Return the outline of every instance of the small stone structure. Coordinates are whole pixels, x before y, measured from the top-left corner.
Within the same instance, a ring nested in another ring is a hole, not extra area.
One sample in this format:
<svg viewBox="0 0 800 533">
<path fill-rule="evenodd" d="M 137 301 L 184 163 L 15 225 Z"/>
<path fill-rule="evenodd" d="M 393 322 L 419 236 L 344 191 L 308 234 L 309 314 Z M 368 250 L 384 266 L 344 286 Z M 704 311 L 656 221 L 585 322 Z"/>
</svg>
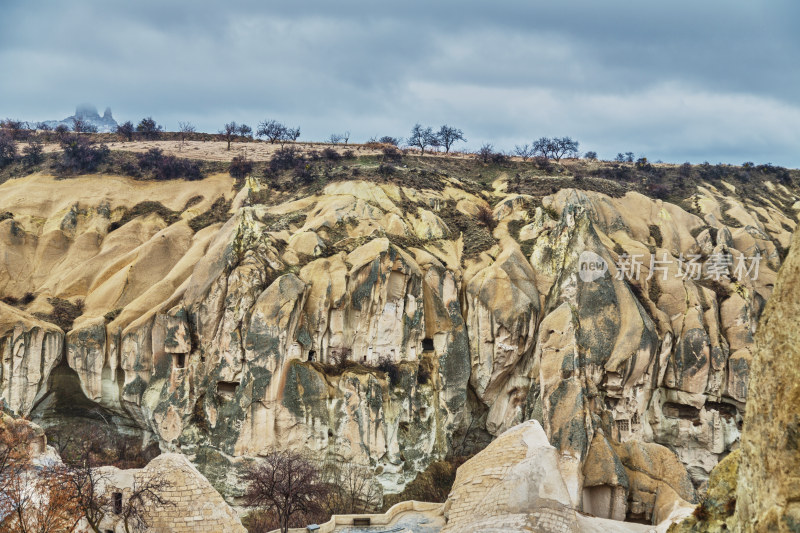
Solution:
<svg viewBox="0 0 800 533">
<path fill-rule="evenodd" d="M 442 532 L 525 531 L 529 530 L 545 533 L 575 533 L 579 531 L 576 513 L 572 508 L 569 494 L 559 469 L 557 450 L 550 445 L 540 423 L 532 419 L 505 432 L 485 449 L 458 469 L 455 482 L 444 509 L 448 522 Z"/>
<path fill-rule="evenodd" d="M 153 475 L 163 476 L 170 486 L 159 495 L 171 505 L 155 506 L 149 509 L 146 517 L 149 527 L 148 531 L 154 533 L 247 533 L 237 515 L 210 483 L 189 461 L 185 455 L 174 453 L 160 455 L 154 459 L 144 469 L 121 470 L 111 467 L 103 467 L 106 492 L 121 493 L 123 501 L 128 498 L 135 482 L 146 479 Z M 121 521 L 115 514 L 110 513 L 101 524 L 100 531 L 112 531 L 119 533 L 124 531 Z"/>
</svg>

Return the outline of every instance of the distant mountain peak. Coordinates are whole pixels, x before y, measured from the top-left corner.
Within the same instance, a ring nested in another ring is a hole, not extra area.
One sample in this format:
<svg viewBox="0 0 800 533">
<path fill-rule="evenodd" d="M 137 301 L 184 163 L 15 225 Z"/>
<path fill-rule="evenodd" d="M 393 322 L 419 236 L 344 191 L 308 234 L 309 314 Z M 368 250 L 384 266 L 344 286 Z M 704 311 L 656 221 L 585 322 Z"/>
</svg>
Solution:
<svg viewBox="0 0 800 533">
<path fill-rule="evenodd" d="M 115 131 L 118 124 L 113 117 L 111 108 L 107 106 L 101 118 L 95 105 L 85 103 L 76 106 L 75 114 L 62 120 L 54 120 L 46 121 L 46 124 L 53 128 L 63 124 L 72 130 L 76 117 L 97 127 L 99 133 L 106 133 Z"/>
</svg>

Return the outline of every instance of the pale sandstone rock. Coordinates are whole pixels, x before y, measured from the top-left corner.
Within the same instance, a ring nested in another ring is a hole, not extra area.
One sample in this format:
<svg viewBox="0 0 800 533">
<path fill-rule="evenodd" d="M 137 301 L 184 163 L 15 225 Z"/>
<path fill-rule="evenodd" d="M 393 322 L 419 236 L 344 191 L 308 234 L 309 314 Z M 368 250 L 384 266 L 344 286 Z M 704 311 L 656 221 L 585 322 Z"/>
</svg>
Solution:
<svg viewBox="0 0 800 533">
<path fill-rule="evenodd" d="M 798 449 L 798 436 L 800 429 L 800 385 L 798 379 L 800 307 L 796 292 L 800 277 L 800 233 L 795 232 L 790 252 L 780 271 L 772 298 L 768 302 L 756 334 L 755 351 L 752 364 L 742 439 L 742 452 L 736 499 L 736 512 L 742 531 L 769 532 L 795 532 L 800 525 L 800 453 Z"/>
<path fill-rule="evenodd" d="M 661 512 L 647 490 L 664 485 L 663 473 L 629 476 L 624 507 L 619 502 L 624 476 L 592 471 L 610 448 L 621 462 L 619 443 L 636 447 L 652 441 L 673 448 L 696 485 L 704 482 L 715 463 L 736 446 L 752 360 L 752 332 L 774 284 L 778 241 L 783 247 L 791 220 L 772 206 L 758 205 L 759 217 L 731 230 L 720 221 L 756 208 L 727 202 L 726 189 L 702 188 L 695 199 L 703 217 L 633 192 L 618 198 L 568 188 L 542 200 L 546 211 L 525 195 L 506 195 L 494 204 L 497 243 L 474 258 L 464 258 L 465 235 L 453 235 L 442 206 L 455 204 L 457 213 L 476 213 L 486 200 L 464 190 L 452 178 L 440 192 L 361 181 L 328 184 L 320 194 L 271 206 L 249 206 L 242 196 L 229 221 L 192 234 L 185 220 L 220 195 L 233 196 L 229 181 L 216 176 L 199 184 L 175 182 L 157 196 L 177 211 L 199 190 L 204 201 L 170 227 L 154 213 L 108 233 L 109 225 L 124 208 L 154 196 L 153 185 L 115 177 L 94 198 L 71 182 L 36 176 L 0 184 L 0 210 L 11 210 L 15 218 L 0 222 L 0 295 L 19 298 L 29 291 L 38 297 L 23 311 L 0 305 L 0 322 L 9 324 L 0 335 L 0 348 L 18 359 L 5 357 L 1 396 L 13 411 L 38 415 L 47 404 L 48 372 L 61 361 L 76 373 L 80 393 L 128 424 L 153 433 L 165 449 L 186 451 L 227 495 L 235 492 L 223 473 L 235 456 L 260 453 L 271 446 L 305 448 L 317 454 L 373 464 L 386 491 L 399 491 L 417 472 L 458 445 L 477 447 L 523 420 L 539 419 L 555 448 L 571 504 L 649 519 Z M 620 249 L 627 254 L 663 254 L 674 263 L 681 254 L 729 252 L 735 257 L 764 254 L 758 281 L 722 279 L 727 295 L 703 282 L 677 279 L 672 265 L 665 281 L 658 276 L 638 283 L 616 279 Z M 47 299 L 54 296 L 87 303 L 69 335 L 33 319 L 29 312 L 51 312 Z M 398 363 L 399 381 L 391 384 L 381 372 L 357 367 L 331 376 L 319 364 L 332 362 L 337 349 L 362 366 L 387 358 Z M 578 258 L 587 249 L 607 261 L 610 271 L 590 284 L 580 280 Z M 422 364 L 431 370 L 430 379 L 416 379 Z M 521 225 L 518 243 L 508 230 L 512 223 Z"/>
</svg>

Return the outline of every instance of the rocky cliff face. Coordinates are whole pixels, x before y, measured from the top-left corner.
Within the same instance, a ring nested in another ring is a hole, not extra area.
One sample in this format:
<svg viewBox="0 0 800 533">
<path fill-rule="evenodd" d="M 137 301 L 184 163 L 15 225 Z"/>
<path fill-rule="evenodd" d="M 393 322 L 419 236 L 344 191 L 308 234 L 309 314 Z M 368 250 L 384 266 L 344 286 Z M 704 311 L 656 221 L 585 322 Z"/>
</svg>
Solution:
<svg viewBox="0 0 800 533">
<path fill-rule="evenodd" d="M 758 330 L 753 368 L 753 380 L 749 388 L 750 400 L 746 408 L 745 425 L 742 441 L 742 453 L 735 501 L 738 520 L 742 531 L 771 532 L 794 532 L 800 530 L 800 406 L 800 384 L 798 380 L 798 364 L 800 357 L 798 330 L 800 323 L 800 302 L 797 296 L 797 289 L 800 282 L 800 234 L 795 232 L 793 247 L 780 272 L 775 288 L 775 294 L 768 304 Z"/>
<path fill-rule="evenodd" d="M 198 183 L 146 183 L 111 177 L 58 181 L 37 174 L 0 185 L 0 210 L 14 215 L 0 223 L 0 295 L 18 306 L 0 306 L 0 350 L 3 354 L 2 397 L 10 409 L 47 423 L 100 410 L 126 428 L 154 434 L 164 450 L 185 452 L 229 496 L 237 493 L 230 465 L 275 447 L 305 448 L 314 454 L 370 464 L 386 491 L 399 491 L 416 473 L 447 453 L 475 451 L 510 427 L 531 418 L 540 421 L 557 454 L 571 503 L 605 517 L 651 519 L 660 480 L 689 501 L 715 464 L 737 446 L 751 365 L 752 336 L 795 223 L 788 208 L 798 199 L 790 189 L 769 183 L 757 199 L 740 197 L 731 188 L 700 187 L 688 203 L 692 211 L 633 192 L 619 198 L 568 188 L 541 199 L 506 192 L 501 178 L 491 194 L 444 175 L 426 189 L 368 181 L 333 182 L 315 192 L 284 196 L 251 182 L 237 194 L 227 176 L 214 176 Z M 234 202 L 229 220 L 194 232 L 188 223 L 221 195 Z M 66 332 L 48 322 L 59 300 L 84 301 L 80 315 Z M 730 259 L 730 273 L 716 277 L 707 267 L 696 281 L 681 274 L 709 257 Z M 735 269 L 740 259 L 761 255 L 758 277 Z M 177 221 L 139 203 L 159 197 Z M 618 269 L 633 258 L 643 263 L 638 278 Z M 475 217 L 489 208 L 498 224 L 492 229 Z"/>
</svg>

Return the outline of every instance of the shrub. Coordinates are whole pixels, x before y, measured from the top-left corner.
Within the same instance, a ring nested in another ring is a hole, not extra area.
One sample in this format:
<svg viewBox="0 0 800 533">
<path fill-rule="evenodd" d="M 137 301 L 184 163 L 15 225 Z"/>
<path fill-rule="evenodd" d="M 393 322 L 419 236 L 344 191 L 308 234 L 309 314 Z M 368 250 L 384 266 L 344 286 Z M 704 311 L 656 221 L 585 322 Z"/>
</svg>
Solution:
<svg viewBox="0 0 800 533">
<path fill-rule="evenodd" d="M 399 163 L 402 158 L 402 153 L 396 147 L 392 146 L 388 146 L 383 148 L 383 157 L 384 161 L 395 163 Z"/>
<path fill-rule="evenodd" d="M 496 220 L 492 211 L 489 207 L 485 206 L 480 206 L 476 217 L 478 221 L 488 228 L 491 231 L 493 231 L 497 225 L 497 220 Z"/>
<path fill-rule="evenodd" d="M 670 195 L 670 191 L 669 187 L 663 184 L 652 184 L 648 186 L 648 191 L 649 195 L 656 199 L 664 200 L 668 199 Z"/>
<path fill-rule="evenodd" d="M 70 131 L 68 127 L 67 126 L 63 124 L 59 124 L 54 130 L 54 131 L 58 138 L 62 140 L 68 135 Z"/>
<path fill-rule="evenodd" d="M 169 225 L 178 220 L 179 214 L 169 209 L 159 202 L 151 201 L 145 201 L 137 204 L 125 212 L 119 221 L 113 222 L 109 225 L 108 231 L 111 232 L 123 226 L 135 218 L 153 213 L 157 214 Z"/>
<path fill-rule="evenodd" d="M 356 158 L 356 154 L 353 150 L 347 149 L 349 150 L 344 151 L 341 158 L 349 160 L 354 159 Z"/>
<path fill-rule="evenodd" d="M 17 147 L 12 135 L 3 130 L 0 130 L 0 168 L 4 167 L 11 163 L 16 159 L 17 153 Z"/>
<path fill-rule="evenodd" d="M 429 367 L 421 362 L 419 363 L 417 374 L 417 383 L 420 385 L 425 385 L 430 381 L 431 377 L 431 371 Z"/>
<path fill-rule="evenodd" d="M 288 170 L 296 167 L 300 163 L 305 163 L 305 160 L 297 149 L 291 146 L 277 149 L 271 159 L 269 166 L 271 170 L 275 172 L 283 170 Z"/>
<path fill-rule="evenodd" d="M 33 166 L 41 163 L 44 159 L 43 148 L 43 144 L 40 140 L 33 138 L 23 150 L 23 160 L 27 166 Z"/>
<path fill-rule="evenodd" d="M 246 158 L 246 156 L 237 155 L 232 160 L 229 167 L 229 174 L 234 178 L 238 180 L 243 179 L 252 172 L 253 166 L 252 162 Z"/>
<path fill-rule="evenodd" d="M 710 518 L 711 514 L 707 506 L 705 501 L 703 501 L 694 509 L 693 514 L 694 518 L 699 522 L 705 522 Z"/>
<path fill-rule="evenodd" d="M 232 202 L 230 200 L 226 201 L 222 196 L 215 200 L 207 211 L 195 217 L 188 222 L 192 230 L 196 232 L 214 223 L 227 221 L 230 216 L 229 213 Z"/>
<path fill-rule="evenodd" d="M 149 172 L 154 179 L 161 181 L 183 178 L 189 180 L 196 180 L 201 178 L 202 174 L 198 163 L 170 155 L 165 156 L 161 150 L 157 148 L 152 148 L 146 152 L 137 156 L 139 168 L 145 173 Z"/>
<path fill-rule="evenodd" d="M 12 306 L 19 308 L 23 308 L 32 302 L 35 298 L 34 293 L 28 292 L 21 298 L 16 298 L 11 296 L 7 296 L 0 299 L 0 301 Z M 0 213 L 0 222 L 4 219 L 3 215 L 7 213 Z"/>
<path fill-rule="evenodd" d="M 62 170 L 74 172 L 93 172 L 100 164 L 106 160 L 110 152 L 107 146 L 103 144 L 97 145 L 88 137 L 75 134 L 64 138 L 60 144 L 63 150 L 62 161 Z"/>
<path fill-rule="evenodd" d="M 125 140 L 132 141 L 133 135 L 135 129 L 133 125 L 130 121 L 125 122 L 125 123 L 118 125 L 116 129 L 116 133 Z"/>
<path fill-rule="evenodd" d="M 502 152 L 494 152 L 491 156 L 491 162 L 497 164 L 503 164 L 508 163 L 510 159 L 509 156 Z"/>
<path fill-rule="evenodd" d="M 83 301 L 79 300 L 74 304 L 68 300 L 57 298 L 49 298 L 48 301 L 53 309 L 50 314 L 39 313 L 35 313 L 36 317 L 56 325 L 62 329 L 65 333 L 71 331 L 74 320 L 80 316 L 83 312 Z"/>
<path fill-rule="evenodd" d="M 327 160 L 332 161 L 338 161 L 342 159 L 342 157 L 337 151 L 330 147 L 326 147 L 322 152 L 322 157 Z"/>
<path fill-rule="evenodd" d="M 584 154 L 584 158 L 588 160 L 593 161 L 597 160 L 598 158 L 597 152 L 593 151 L 589 151 Z"/>
<path fill-rule="evenodd" d="M 480 148 L 476 155 L 484 163 L 488 163 L 491 159 L 494 153 L 493 145 L 488 143 L 484 143 Z"/>
<path fill-rule="evenodd" d="M 411 482 L 404 489 L 400 494 L 387 495 L 384 499 L 384 510 L 401 501 L 412 500 L 431 502 L 442 502 L 446 501 L 455 480 L 457 468 L 466 461 L 466 457 L 450 457 L 444 460 L 433 462 Z"/>
<path fill-rule="evenodd" d="M 538 169 L 548 174 L 552 172 L 555 168 L 554 166 L 548 158 L 544 156 L 536 156 L 534 159 L 534 163 Z"/>
<path fill-rule="evenodd" d="M 398 138 L 393 137 L 389 136 L 382 136 L 378 141 L 379 143 L 384 144 L 388 144 L 392 145 L 396 147 L 400 144 L 400 139 Z"/>
<path fill-rule="evenodd" d="M 151 117 L 143 118 L 136 127 L 136 131 L 145 139 L 156 139 L 160 138 L 163 128 L 155 122 L 155 120 Z"/>
<path fill-rule="evenodd" d="M 381 163 L 377 170 L 378 174 L 385 177 L 394 174 L 395 170 L 395 167 L 389 164 Z"/>
<path fill-rule="evenodd" d="M 31 132 L 27 123 L 21 121 L 10 119 L 6 119 L 0 122 L 0 130 L 10 136 L 14 140 L 23 140 L 27 139 Z"/>
<path fill-rule="evenodd" d="M 397 363 L 388 357 L 382 356 L 378 361 L 376 368 L 388 376 L 390 386 L 393 386 L 399 383 L 400 377 L 400 369 Z"/>
</svg>

